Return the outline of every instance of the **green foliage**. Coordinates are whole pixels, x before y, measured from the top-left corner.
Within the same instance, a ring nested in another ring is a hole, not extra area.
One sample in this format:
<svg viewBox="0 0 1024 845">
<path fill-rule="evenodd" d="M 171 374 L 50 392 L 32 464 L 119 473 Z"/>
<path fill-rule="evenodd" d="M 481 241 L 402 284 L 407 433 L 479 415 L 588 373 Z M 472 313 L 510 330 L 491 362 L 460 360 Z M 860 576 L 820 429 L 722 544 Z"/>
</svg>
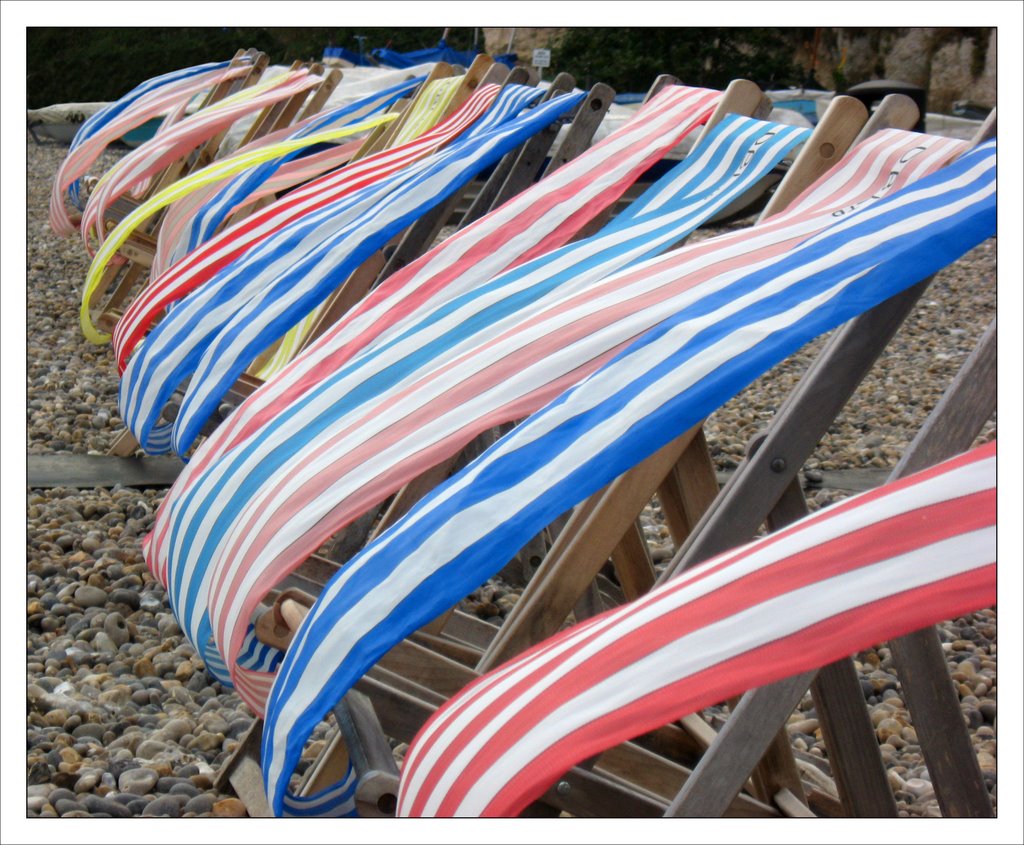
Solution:
<svg viewBox="0 0 1024 845">
<path fill-rule="evenodd" d="M 722 87 L 735 78 L 747 78 L 765 87 L 780 87 L 801 82 L 802 71 L 793 61 L 795 46 L 806 37 L 802 30 L 755 28 L 659 28 L 581 28 L 569 30 L 552 52 L 552 70 L 569 72 L 576 77 L 578 86 L 587 87 L 599 81 L 605 82 L 620 92 L 645 92 L 657 75 L 668 73 L 693 86 Z"/>
<path fill-rule="evenodd" d="M 97 28 L 35 27 L 27 29 L 27 107 L 36 108 L 60 102 L 114 101 L 146 79 L 194 64 L 230 59 L 238 49 L 254 47 L 268 54 L 272 64 L 288 64 L 296 60 L 320 59 L 326 46 L 339 46 L 358 51 L 357 35 L 365 35 L 365 51 L 387 46 L 402 52 L 436 46 L 443 28 L 301 27 L 257 28 L 233 27 Z M 473 28 L 451 28 L 446 42 L 455 49 L 467 50 L 472 46 Z"/>
</svg>

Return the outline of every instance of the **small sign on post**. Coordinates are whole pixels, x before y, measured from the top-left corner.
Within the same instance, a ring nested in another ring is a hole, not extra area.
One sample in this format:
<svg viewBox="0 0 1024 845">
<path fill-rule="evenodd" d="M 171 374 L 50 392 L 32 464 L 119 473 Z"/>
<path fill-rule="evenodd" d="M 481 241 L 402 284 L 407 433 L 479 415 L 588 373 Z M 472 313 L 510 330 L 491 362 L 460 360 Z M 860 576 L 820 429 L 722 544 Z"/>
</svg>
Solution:
<svg viewBox="0 0 1024 845">
<path fill-rule="evenodd" d="M 543 69 L 550 67 L 551 52 L 550 49 L 534 49 L 532 56 L 532 65 L 540 70 L 540 78 L 543 79 Z"/>
</svg>

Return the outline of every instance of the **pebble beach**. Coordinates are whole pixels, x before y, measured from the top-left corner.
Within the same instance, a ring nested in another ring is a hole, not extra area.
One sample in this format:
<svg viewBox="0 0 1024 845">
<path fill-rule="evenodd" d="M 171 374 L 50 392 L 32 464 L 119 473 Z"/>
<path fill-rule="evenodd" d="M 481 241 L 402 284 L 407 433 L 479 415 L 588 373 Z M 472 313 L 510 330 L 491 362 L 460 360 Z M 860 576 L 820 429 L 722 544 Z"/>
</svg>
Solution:
<svg viewBox="0 0 1024 845">
<path fill-rule="evenodd" d="M 239 698 L 211 678 L 174 619 L 163 588 L 146 568 L 141 545 L 166 490 L 119 487 L 27 489 L 26 646 L 27 703 L 26 812 L 29 817 L 239 817 L 247 811 L 233 794 L 213 788 L 217 771 L 252 723 L 253 715 Z M 27 450 L 30 455 L 103 455 L 124 427 L 117 410 L 118 377 L 111 349 L 86 342 L 78 327 L 79 301 L 89 262 L 80 240 L 57 238 L 47 223 L 51 182 L 68 148 L 51 140 L 39 144 L 27 138 Z M 824 472 L 893 468 L 996 313 L 996 240 L 990 239 L 938 274 L 916 309 L 803 468 L 810 508 L 824 507 L 850 494 L 813 483 Z M 888 647 L 881 645 L 853 656 L 900 816 L 939 817 L 939 807 Z M 992 608 L 938 625 L 951 677 L 992 802 L 997 809 L 997 617 Z M 751 438 L 762 430 L 827 339 L 821 337 L 743 391 L 709 419 L 704 430 L 717 468 L 725 472 L 737 466 Z M 808 693 L 787 725 L 797 763 L 805 782 L 834 795 L 829 762 L 813 700 Z M 498 625 L 517 600 L 522 586 L 497 578 L 463 601 L 463 608 Z M 656 499 L 640 518 L 656 564 L 666 564 L 675 551 Z M 328 728 L 323 723 L 306 749 L 300 772 L 314 760 Z M 747 219 L 697 232 L 697 240 L 753 222 Z M 125 150 L 113 148 L 92 170 L 103 173 Z M 724 708 L 711 708 L 704 714 L 716 728 L 722 725 Z M 978 438 L 978 443 L 996 438 L 995 415 Z"/>
</svg>

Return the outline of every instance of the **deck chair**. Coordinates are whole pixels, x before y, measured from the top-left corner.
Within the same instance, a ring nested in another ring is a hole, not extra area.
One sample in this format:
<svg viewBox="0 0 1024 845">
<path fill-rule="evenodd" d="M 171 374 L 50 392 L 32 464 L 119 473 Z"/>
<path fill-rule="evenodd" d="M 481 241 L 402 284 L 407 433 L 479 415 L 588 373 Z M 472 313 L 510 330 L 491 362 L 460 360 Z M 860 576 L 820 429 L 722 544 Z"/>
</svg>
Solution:
<svg viewBox="0 0 1024 845">
<path fill-rule="evenodd" d="M 515 816 L 557 784 L 568 769 L 612 747 L 732 695 L 782 679 L 798 668 L 815 669 L 873 644 L 988 605 L 995 601 L 995 442 L 929 469 L 860 495 L 686 571 L 637 600 L 550 638 L 484 676 L 447 702 L 423 728 L 406 755 L 398 801 L 398 815 Z M 703 778 L 699 771 L 688 780 L 688 797 Z M 715 798 L 728 807 L 734 792 Z"/>
<path fill-rule="evenodd" d="M 819 238 L 817 239 L 812 239 L 811 244 L 815 247 L 820 249 L 824 249 L 826 244 L 830 246 L 829 241 L 832 239 L 824 238 Z M 346 565 L 345 573 L 351 577 L 349 574 L 355 571 L 351 563 L 347 567 Z M 518 462 L 518 466 L 530 466 L 535 465 L 528 462 L 523 463 L 522 461 Z M 862 213 L 860 216 L 860 219 L 865 219 L 863 218 L 871 219 L 871 215 Z M 289 657 L 286 657 L 285 669 L 287 668 L 292 652 L 289 652 Z M 950 178 L 950 173 L 945 171 L 944 176 L 946 178 Z M 900 196 L 906 197 L 906 192 L 903 192 Z M 433 586 L 435 590 L 439 585 L 435 583 Z M 460 564 L 465 565 L 466 561 L 462 560 Z M 490 540 L 494 540 L 494 535 L 489 537 Z M 436 496 L 430 501 L 437 501 Z M 879 208 L 886 207 L 880 203 Z M 523 434 L 522 437 L 528 437 L 528 434 Z M 411 518 L 413 514 L 417 512 L 416 511 L 410 513 Z M 424 607 L 425 611 L 429 610 L 429 607 Z M 923 184 L 928 184 L 927 178 Z M 264 742 L 264 752 L 266 749 L 266 745 Z M 458 590 L 458 587 L 454 587 L 454 589 Z M 393 535 L 391 535 L 393 543 Z M 521 429 L 516 429 L 517 432 Z M 910 187 L 906 190 L 909 191 Z M 461 567 L 460 569 L 460 575 L 461 573 Z M 474 576 L 470 576 L 471 579 Z M 514 436 L 515 431 L 512 435 Z M 415 522 L 415 518 L 413 521 Z"/>
<path fill-rule="evenodd" d="M 110 265 L 114 250 L 106 244 L 108 227 L 124 233 L 117 253 L 143 268 L 130 277 L 139 276 L 151 265 L 155 245 L 154 236 L 161 219 L 159 213 L 139 220 L 139 204 L 124 197 L 131 187 L 149 178 L 152 193 L 142 199 L 161 195 L 184 175 L 182 161 L 189 160 L 191 170 L 201 170 L 212 162 L 229 127 L 237 121 L 260 111 L 242 140 L 244 149 L 261 137 L 291 123 L 307 96 L 318 110 L 337 82 L 337 73 L 324 77 L 315 72 L 320 66 L 309 68 L 299 67 L 267 82 L 262 82 L 234 94 L 182 121 L 135 150 L 116 164 L 97 184 L 83 213 L 82 233 L 88 247 L 90 237 L 95 237 L 98 247 L 83 296 L 81 321 L 87 337 L 95 342 L 103 342 L 109 338 L 96 328 L 92 320 L 92 312 L 117 309 L 131 290 L 123 277 L 105 302 L 105 295 L 125 263 Z M 132 220 L 146 223 L 143 227 L 125 229 Z M 115 311 L 105 319 L 109 323 L 117 316 Z M 151 178 L 161 167 L 163 171 L 158 179 Z"/>
<path fill-rule="evenodd" d="M 216 388 L 212 382 L 207 382 L 206 378 L 202 379 L 194 378 L 189 387 L 190 390 L 206 391 L 208 396 L 211 389 L 221 389 L 223 388 Z M 217 350 L 212 356 L 208 356 L 207 360 L 216 367 L 222 367 L 226 360 Z M 185 438 L 189 440 L 195 436 L 194 434 L 185 429 L 181 422 L 183 420 L 187 420 L 187 417 L 179 416 L 178 421 L 175 426 L 178 431 L 184 431 L 185 434 L 190 436 L 179 438 L 179 442 L 183 442 Z M 315 278 L 311 280 L 307 273 L 304 279 L 304 285 L 308 286 L 315 282 Z M 317 247 L 317 249 L 324 249 L 329 248 L 330 244 L 328 243 L 323 243 L 322 245 Z M 185 405 L 182 406 L 183 411 L 189 402 L 189 398 L 186 394 Z M 538 109 L 548 109 L 550 104 L 546 103 Z M 203 404 L 209 402 L 209 399 L 204 397 L 200 400 Z M 127 419 L 131 420 L 134 415 L 134 412 L 129 412 Z M 454 182 L 450 179 L 445 182 L 445 186 L 450 185 Z M 237 317 L 232 319 L 242 319 L 242 313 L 241 311 Z M 133 363 L 139 360 L 138 355 L 133 361 Z M 167 321 L 160 327 L 162 328 L 167 325 Z M 190 425 L 194 423 L 188 420 L 187 424 Z M 146 348 L 150 348 L 150 344 L 147 344 Z M 202 396 L 202 393 L 194 393 Z M 232 367 L 237 365 L 230 364 Z M 144 349 L 142 353 L 146 353 Z M 313 288 L 314 292 L 317 289 Z M 248 322 L 252 325 L 251 321 Z M 155 350 L 158 347 L 154 347 Z M 215 347 L 211 347 L 212 350 Z M 201 382 L 198 385 L 197 382 Z M 542 117 L 543 113 L 541 113 Z"/>
<path fill-rule="evenodd" d="M 963 777 L 959 778 L 954 777 L 942 776 L 942 780 L 949 794 L 943 806 L 944 811 L 952 810 L 957 814 L 985 814 L 991 810 L 988 804 L 987 794 L 985 795 L 983 786 L 978 791 L 971 785 L 969 777 L 967 786 L 972 788 L 967 790 L 963 789 L 965 785 Z M 861 813 L 865 811 L 869 814 L 885 814 L 880 811 L 880 807 L 884 807 L 877 787 L 881 786 L 890 805 L 892 805 L 892 796 L 888 793 L 888 789 L 885 784 L 884 772 L 881 772 L 881 767 L 879 764 L 877 774 L 881 773 L 881 777 L 877 777 L 874 781 L 874 796 L 871 796 L 871 790 L 862 790 L 851 795 L 849 792 L 844 795 L 844 807 L 848 807 L 851 803 L 854 805 L 860 804 Z M 971 763 L 971 757 L 970 746 L 966 742 L 961 744 L 961 754 L 953 754 L 954 749 L 949 748 L 950 744 L 946 743 L 946 749 L 939 749 L 939 753 L 933 751 L 933 756 L 940 764 L 945 757 L 945 762 L 944 766 L 936 765 L 936 771 L 944 771 L 945 775 L 950 775 L 950 761 L 955 759 L 957 763 L 961 763 L 966 759 L 969 764 Z M 939 720 L 939 729 L 930 735 L 938 737 L 938 744 L 941 746 L 945 737 L 957 735 L 957 731 L 955 728 L 961 727 L 958 721 L 958 711 L 953 700 L 951 711 L 952 722 L 947 718 L 944 725 Z M 697 814 L 707 814 L 709 808 L 708 797 L 709 793 L 707 789 L 702 791 L 702 796 L 704 800 L 694 807 L 693 796 L 696 793 L 691 792 L 688 799 L 686 809 L 691 812 L 697 812 Z M 848 784 L 855 783 L 862 787 L 865 785 L 865 769 L 863 765 L 863 761 L 856 761 L 861 763 L 860 771 L 857 770 L 857 765 L 850 766 L 849 762 L 846 763 L 848 774 L 852 772 L 853 774 L 849 776 Z M 929 687 L 930 693 L 923 699 L 915 703 L 923 706 L 920 711 L 927 714 L 931 711 L 934 713 L 936 707 L 929 702 L 929 695 L 934 692 L 934 688 Z M 977 420 L 977 426 L 979 426 L 993 406 L 994 402 L 994 396 L 989 396 L 988 403 L 984 402 L 980 405 L 984 409 L 981 413 L 981 415 Z M 932 681 L 939 684 L 939 687 L 943 686 L 941 680 L 944 676 L 945 671 L 940 659 L 938 667 L 938 673 L 933 676 Z M 714 786 L 709 787 L 712 792 L 720 792 L 722 784 L 720 779 L 716 780 L 712 778 L 715 782 Z M 962 436 L 965 430 L 962 425 L 954 424 L 951 429 Z M 758 707 L 762 709 L 756 712 L 762 712 L 764 707 L 769 703 L 763 700 L 758 702 Z M 749 743 L 751 735 L 750 732 L 745 732 L 742 742 Z M 866 740 L 869 744 L 871 740 L 870 727 L 868 723 L 866 731 L 867 735 Z M 728 757 L 719 756 L 717 761 L 720 765 L 724 760 L 729 761 Z M 971 407 L 971 413 L 977 417 L 976 406 L 972 403 Z M 806 681 L 803 686 L 796 693 L 798 698 L 807 685 Z M 718 807 L 718 812 L 725 806 L 720 803 L 715 805 L 713 800 L 713 805 Z M 974 384 L 973 379 L 969 378 L 963 381 L 965 383 Z M 970 767 L 970 765 L 964 768 L 958 769 L 960 771 L 967 771 Z M 725 793 L 725 800 L 728 801 L 728 797 L 733 793 Z M 850 748 L 849 743 L 845 748 L 844 755 Z M 964 736 L 962 728 L 958 733 L 958 735 Z M 871 786 L 869 778 L 867 778 L 866 785 Z M 821 712 L 822 708 L 819 702 L 819 715 Z M 836 667 L 829 667 L 835 673 Z M 831 737 L 829 734 L 829 746 L 831 746 Z M 790 709 L 785 711 L 786 714 L 792 710 L 792 705 Z M 916 674 L 920 670 L 915 670 L 911 674 Z M 847 710 L 849 713 L 849 700 L 847 703 Z M 777 725 L 772 725 L 771 730 L 774 730 Z M 929 719 L 935 718 L 933 715 L 929 715 Z M 976 781 L 980 785 L 980 776 Z M 791 705 L 795 704 L 795 700 L 792 700 Z M 970 440 L 970 434 L 968 434 L 968 443 Z M 732 746 L 732 751 L 735 751 L 735 746 Z M 921 662 L 921 666 L 925 665 L 925 662 Z M 957 767 L 953 767 L 954 774 Z M 851 754 L 852 757 L 856 757 L 856 754 Z M 896 811 L 893 805 L 892 812 Z M 862 735 L 860 740 L 865 740 Z M 764 746 L 758 746 L 759 750 Z M 852 748 L 856 751 L 856 745 Z M 948 708 L 946 715 L 949 716 Z M 964 444 L 962 441 L 961 445 L 963 448 Z M 937 640 L 935 646 L 937 651 Z M 974 797 L 970 797 L 973 792 Z M 806 676 L 803 680 L 807 681 Z M 736 736 L 741 735 L 737 732 Z M 838 778 L 839 772 L 836 773 Z M 859 327 L 863 329 L 867 327 Z M 864 747 L 862 743 L 861 748 Z"/>
</svg>

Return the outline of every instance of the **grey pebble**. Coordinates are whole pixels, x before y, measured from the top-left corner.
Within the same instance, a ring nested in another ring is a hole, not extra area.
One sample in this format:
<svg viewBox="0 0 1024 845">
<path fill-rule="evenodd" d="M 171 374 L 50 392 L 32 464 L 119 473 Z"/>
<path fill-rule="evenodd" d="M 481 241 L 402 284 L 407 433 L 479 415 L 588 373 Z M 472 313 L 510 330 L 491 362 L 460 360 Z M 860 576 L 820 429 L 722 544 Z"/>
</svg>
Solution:
<svg viewBox="0 0 1024 845">
<path fill-rule="evenodd" d="M 182 813 L 193 813 L 200 814 L 212 812 L 215 800 L 214 796 L 207 793 L 197 795 L 189 800 L 182 809 Z"/>
<path fill-rule="evenodd" d="M 159 774 L 151 768 L 138 768 L 124 771 L 118 779 L 118 787 L 121 791 L 139 795 L 147 794 L 153 789 L 159 778 Z"/>
<path fill-rule="evenodd" d="M 52 803 L 57 812 L 62 818 L 74 812 L 88 812 L 87 808 L 81 803 L 75 800 L 61 798 Z"/>
<path fill-rule="evenodd" d="M 188 800 L 185 796 L 179 795 L 163 795 L 155 798 L 145 808 L 142 813 L 143 816 L 156 816 L 179 817 L 182 807 Z"/>
<path fill-rule="evenodd" d="M 106 591 L 98 587 L 87 585 L 83 585 L 74 591 L 74 600 L 80 607 L 97 607 L 106 604 L 108 597 Z"/>
<path fill-rule="evenodd" d="M 80 800 L 90 814 L 105 813 L 112 817 L 119 818 L 126 818 L 131 816 L 131 813 L 125 804 L 96 795 L 87 795 Z"/>
</svg>

